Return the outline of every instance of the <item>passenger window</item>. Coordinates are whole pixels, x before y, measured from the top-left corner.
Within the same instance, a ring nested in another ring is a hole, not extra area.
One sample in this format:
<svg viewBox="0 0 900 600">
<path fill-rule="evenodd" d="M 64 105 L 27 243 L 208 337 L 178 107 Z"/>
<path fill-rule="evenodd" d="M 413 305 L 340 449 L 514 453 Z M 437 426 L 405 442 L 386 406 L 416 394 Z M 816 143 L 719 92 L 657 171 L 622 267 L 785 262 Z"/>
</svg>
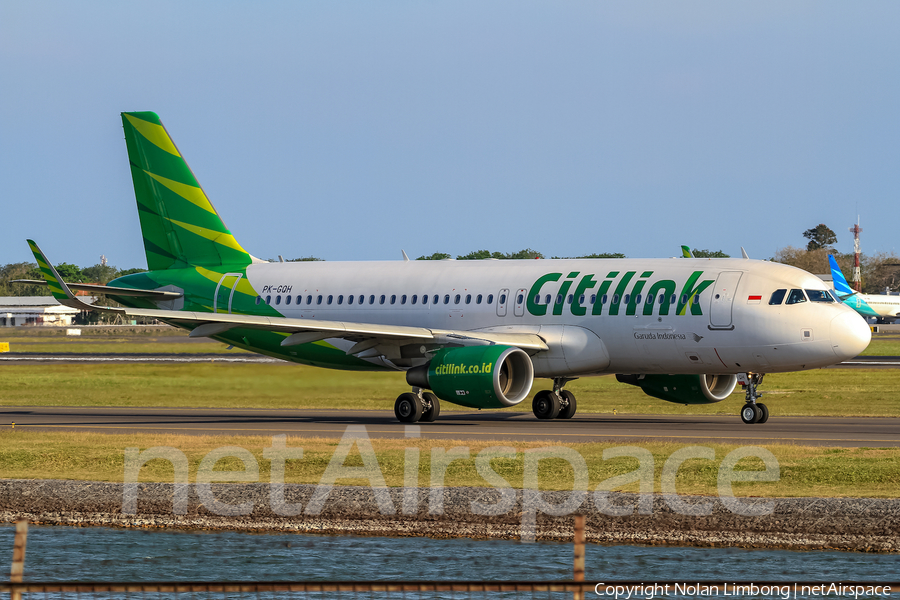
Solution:
<svg viewBox="0 0 900 600">
<path fill-rule="evenodd" d="M 410 301 L 414 306 L 417 302 L 418 297 L 414 293 L 414 296 L 413 294 Z"/>
<path fill-rule="evenodd" d="M 370 295 L 369 300 L 369 304 L 372 305 L 373 305 L 375 301 L 375 297 L 374 295 Z"/>
<path fill-rule="evenodd" d="M 501 294 L 499 297 L 499 303 L 501 304 L 505 304 L 506 302 L 506 296 L 505 294 Z"/>
<path fill-rule="evenodd" d="M 278 305 L 281 303 L 281 296 L 277 294 L 275 304 Z"/>
<path fill-rule="evenodd" d="M 569 294 L 567 298 L 567 303 L 571 305 L 574 299 L 574 295 L 570 294 Z"/>
<path fill-rule="evenodd" d="M 784 289 L 779 289 L 774 291 L 771 296 L 769 301 L 769 305 L 781 305 L 788 290 Z"/>
<path fill-rule="evenodd" d="M 658 297 L 658 303 L 661 307 L 665 302 L 666 300 L 666 296 L 664 294 L 660 294 Z"/>
<path fill-rule="evenodd" d="M 550 294 L 547 294 L 545 297 L 545 304 L 550 305 L 552 300 L 552 298 Z"/>
<path fill-rule="evenodd" d="M 676 304 L 677 296 L 676 294 L 672 294 L 670 298 L 670 304 L 672 304 L 672 305 Z"/>
<path fill-rule="evenodd" d="M 827 292 L 823 290 L 810 290 L 805 290 L 806 294 L 810 301 L 815 302 L 833 302 L 833 300 Z"/>
<path fill-rule="evenodd" d="M 612 300 L 612 304 L 616 304 L 615 305 L 619 304 L 619 296 L 618 294 L 614 294 Z"/>
<path fill-rule="evenodd" d="M 534 298 L 534 303 L 536 304 L 540 304 L 540 294 L 536 294 Z"/>
<path fill-rule="evenodd" d="M 332 304 L 333 300 L 333 295 L 328 295 L 327 300 L 327 304 L 330 305 Z"/>
<path fill-rule="evenodd" d="M 688 300 L 688 296 L 686 295 L 682 295 L 681 298 L 681 304 L 687 304 Z"/>
<path fill-rule="evenodd" d="M 481 304 L 483 298 L 481 294 L 478 294 L 476 297 L 476 304 Z"/>
<path fill-rule="evenodd" d="M 271 295 L 268 295 L 266 298 L 266 304 L 269 305 L 271 304 Z"/>
<path fill-rule="evenodd" d="M 301 304 L 302 300 L 302 296 L 300 295 L 299 294 L 296 298 L 296 304 L 299 305 Z"/>
<path fill-rule="evenodd" d="M 799 289 L 792 289 L 788 297 L 786 304 L 795 304 L 799 303 L 806 302 L 806 298 L 804 295 L 803 290 Z"/>
<path fill-rule="evenodd" d="M 438 304 L 439 302 L 439 295 L 435 294 L 434 293 L 432 300 L 432 304 Z"/>
<path fill-rule="evenodd" d="M 354 302 L 354 295 L 350 294 L 352 295 L 349 295 L 347 301 L 348 301 L 348 305 L 352 305 Z"/>
<path fill-rule="evenodd" d="M 307 305 L 308 305 L 312 304 L 312 295 L 308 295 L 306 301 Z"/>
<path fill-rule="evenodd" d="M 585 295 L 583 294 L 581 294 L 579 298 L 579 305 L 583 305 L 585 301 Z"/>
<path fill-rule="evenodd" d="M 637 304 L 640 304 L 642 300 L 642 296 L 641 294 L 637 294 L 634 301 L 636 305 Z"/>
<path fill-rule="evenodd" d="M 445 294 L 444 299 L 444 305 L 449 304 L 450 298 L 449 294 Z"/>
<path fill-rule="evenodd" d="M 654 300 L 654 296 L 652 294 L 648 294 L 647 298 L 646 299 L 646 304 L 650 305 L 653 304 Z"/>
<path fill-rule="evenodd" d="M 623 298 L 623 303 L 625 304 L 629 304 L 630 302 L 630 298 L 631 298 L 630 294 L 625 294 Z"/>
<path fill-rule="evenodd" d="M 378 303 L 383 305 L 385 303 L 386 297 L 385 295 L 380 295 L 379 301 L 380 302 Z"/>
<path fill-rule="evenodd" d="M 556 300 L 556 304 L 558 305 L 563 303 L 563 297 L 561 294 L 557 294 Z"/>
<path fill-rule="evenodd" d="M 470 304 L 472 299 L 472 298 L 471 294 L 467 294 L 465 302 L 466 304 Z"/>
<path fill-rule="evenodd" d="M 401 296 L 401 305 L 405 305 L 407 301 L 407 294 L 406 296 L 405 294 Z"/>
<path fill-rule="evenodd" d="M 316 301 L 317 305 L 321 305 L 322 301 L 323 301 L 323 297 L 322 295 L 318 295 Z"/>
<path fill-rule="evenodd" d="M 524 300 L 524 298 L 523 294 L 519 294 L 517 297 L 517 304 L 521 305 Z"/>
<path fill-rule="evenodd" d="M 606 305 L 609 299 L 607 294 L 603 294 L 600 301 L 601 303 L 601 305 Z"/>
<path fill-rule="evenodd" d="M 392 304 L 392 305 L 396 303 L 396 295 L 392 295 L 390 299 L 390 304 Z"/>
<path fill-rule="evenodd" d="M 285 304 L 288 305 L 291 303 L 292 297 L 291 295 L 287 295 L 285 300 Z"/>
<path fill-rule="evenodd" d="M 597 295 L 596 294 L 592 294 L 590 300 L 590 302 L 592 305 L 596 303 L 597 297 Z"/>
<path fill-rule="evenodd" d="M 257 296 L 255 301 L 256 305 L 262 304 L 261 303 L 262 300 L 260 296 Z"/>
<path fill-rule="evenodd" d="M 338 304 L 340 305 L 343 303 L 344 297 L 343 295 L 339 295 L 338 298 Z"/>
<path fill-rule="evenodd" d="M 487 297 L 487 299 L 486 303 L 488 304 L 492 304 L 493 300 L 493 294 L 489 294 Z"/>
<path fill-rule="evenodd" d="M 456 293 L 454 300 L 454 304 L 459 304 L 461 300 L 461 295 L 457 294 Z"/>
<path fill-rule="evenodd" d="M 695 295 L 694 294 L 692 303 L 695 305 L 699 304 L 699 295 Z"/>
</svg>

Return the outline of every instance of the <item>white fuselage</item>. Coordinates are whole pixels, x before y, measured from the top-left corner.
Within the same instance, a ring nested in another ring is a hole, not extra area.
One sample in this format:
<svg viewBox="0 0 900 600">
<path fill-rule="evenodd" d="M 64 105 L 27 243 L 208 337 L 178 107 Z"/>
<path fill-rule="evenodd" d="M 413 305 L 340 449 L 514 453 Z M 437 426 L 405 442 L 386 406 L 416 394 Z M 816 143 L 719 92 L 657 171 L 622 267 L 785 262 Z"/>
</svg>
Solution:
<svg viewBox="0 0 900 600">
<path fill-rule="evenodd" d="M 609 373 L 708 373 L 777 372 L 816 368 L 838 363 L 861 352 L 871 339 L 868 327 L 850 308 L 832 300 L 769 304 L 775 290 L 827 290 L 820 278 L 787 265 L 743 259 L 569 259 L 565 260 L 523 260 L 269 263 L 249 265 L 246 275 L 261 299 L 286 317 L 472 331 L 535 333 L 544 339 L 551 350 L 533 355 L 536 376 L 557 377 Z M 398 346 L 395 352 L 387 351 L 371 363 L 403 369 L 422 362 Z M 326 342 L 344 351 L 354 344 L 347 340 L 333 339 Z"/>
</svg>

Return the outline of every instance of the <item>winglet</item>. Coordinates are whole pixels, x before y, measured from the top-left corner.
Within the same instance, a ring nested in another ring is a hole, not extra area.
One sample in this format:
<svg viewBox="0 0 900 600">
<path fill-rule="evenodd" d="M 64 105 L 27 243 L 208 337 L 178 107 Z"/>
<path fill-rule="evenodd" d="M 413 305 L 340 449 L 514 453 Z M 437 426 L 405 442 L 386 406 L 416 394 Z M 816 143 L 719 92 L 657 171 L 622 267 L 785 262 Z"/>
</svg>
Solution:
<svg viewBox="0 0 900 600">
<path fill-rule="evenodd" d="M 743 246 L 741 247 L 742 257 L 745 259 L 749 259 L 749 256 L 745 250 Z"/>
<path fill-rule="evenodd" d="M 686 245 L 682 245 L 681 247 L 683 256 L 685 258 L 694 258 L 692 253 L 690 247 Z"/>
<path fill-rule="evenodd" d="M 27 241 L 38 265 L 40 271 L 47 283 L 52 295 L 60 304 L 81 310 L 103 310 L 97 308 L 78 299 L 66 284 L 42 251 L 34 241 L 29 239 Z M 116 309 L 107 309 L 118 313 Z"/>
<path fill-rule="evenodd" d="M 838 265 L 833 255 L 829 254 L 828 257 L 832 275 L 834 288 L 842 299 L 855 294 L 858 293 L 850 287 Z"/>
</svg>

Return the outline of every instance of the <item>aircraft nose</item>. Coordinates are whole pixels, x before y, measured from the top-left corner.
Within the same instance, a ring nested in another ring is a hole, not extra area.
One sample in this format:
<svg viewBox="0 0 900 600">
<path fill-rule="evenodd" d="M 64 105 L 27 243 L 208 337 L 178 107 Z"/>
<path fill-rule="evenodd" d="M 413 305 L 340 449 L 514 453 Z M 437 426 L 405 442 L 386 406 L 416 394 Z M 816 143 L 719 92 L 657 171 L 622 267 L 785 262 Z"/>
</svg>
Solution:
<svg viewBox="0 0 900 600">
<path fill-rule="evenodd" d="M 871 331 L 865 320 L 855 311 L 849 310 L 833 319 L 831 323 L 831 340 L 834 352 L 842 360 L 853 358 L 865 350 L 871 340 Z"/>
</svg>

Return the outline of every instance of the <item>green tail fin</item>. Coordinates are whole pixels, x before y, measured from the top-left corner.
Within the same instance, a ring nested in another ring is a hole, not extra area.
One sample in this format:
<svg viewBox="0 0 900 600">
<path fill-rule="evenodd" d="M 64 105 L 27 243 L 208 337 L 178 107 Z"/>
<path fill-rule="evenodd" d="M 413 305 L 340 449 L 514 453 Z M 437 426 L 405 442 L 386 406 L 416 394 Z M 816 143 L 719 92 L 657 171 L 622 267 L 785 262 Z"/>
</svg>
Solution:
<svg viewBox="0 0 900 600">
<path fill-rule="evenodd" d="M 121 113 L 148 265 L 151 271 L 195 266 L 214 267 L 225 265 L 247 265 L 253 260 L 231 234 L 202 189 L 156 114 L 152 112 Z"/>
</svg>

